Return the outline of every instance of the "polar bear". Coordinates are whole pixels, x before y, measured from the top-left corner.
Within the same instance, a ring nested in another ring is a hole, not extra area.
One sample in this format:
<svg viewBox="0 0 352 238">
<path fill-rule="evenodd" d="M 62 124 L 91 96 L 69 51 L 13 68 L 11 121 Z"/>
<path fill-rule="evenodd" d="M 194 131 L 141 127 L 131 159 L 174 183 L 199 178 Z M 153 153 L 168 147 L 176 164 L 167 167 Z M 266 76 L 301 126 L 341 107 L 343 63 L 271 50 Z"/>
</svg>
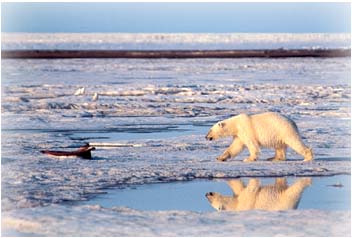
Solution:
<svg viewBox="0 0 352 238">
<path fill-rule="evenodd" d="M 233 196 L 225 196 L 215 192 L 206 193 L 206 196 L 212 207 L 218 210 L 238 211 L 258 209 L 265 210 L 281 210 L 296 209 L 298 205 L 303 192 L 307 186 L 311 185 L 313 179 L 309 178 L 303 178 L 298 180 L 289 187 L 285 178 L 277 178 L 274 185 L 261 186 L 259 179 L 250 179 L 248 184 L 246 187 L 241 180 L 230 180 L 228 183 L 234 194 Z"/>
<path fill-rule="evenodd" d="M 234 140 L 231 144 L 216 160 L 225 161 L 229 158 L 234 157 L 240 153 L 246 145 L 251 155 L 243 161 L 248 162 L 256 161 L 261 147 L 271 148 L 275 149 L 275 157 L 267 159 L 273 161 L 279 161 L 286 160 L 286 150 L 288 146 L 304 157 L 304 161 L 311 161 L 313 158 L 313 154 L 312 150 L 303 144 L 296 125 L 292 120 L 274 112 L 268 112 L 264 113 L 252 115 L 241 114 L 219 122 L 213 125 L 206 136 L 206 140 L 215 140 L 224 137 L 232 136 Z"/>
</svg>

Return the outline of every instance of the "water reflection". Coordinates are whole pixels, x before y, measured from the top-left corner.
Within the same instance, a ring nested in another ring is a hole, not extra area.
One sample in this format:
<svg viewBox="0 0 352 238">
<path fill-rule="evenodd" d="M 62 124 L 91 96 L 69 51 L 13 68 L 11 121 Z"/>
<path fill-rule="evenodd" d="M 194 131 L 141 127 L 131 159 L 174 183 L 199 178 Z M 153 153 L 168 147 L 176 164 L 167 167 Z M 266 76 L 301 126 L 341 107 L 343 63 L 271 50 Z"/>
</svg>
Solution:
<svg viewBox="0 0 352 238">
<path fill-rule="evenodd" d="M 256 209 L 267 210 L 281 210 L 296 209 L 298 205 L 303 192 L 306 188 L 312 184 L 312 178 L 304 178 L 298 179 L 291 185 L 287 184 L 286 178 L 276 178 L 275 183 L 270 185 L 261 186 L 261 182 L 260 179 L 250 179 L 247 186 L 239 179 L 228 181 L 228 185 L 232 190 L 234 194 L 233 196 L 226 196 L 216 192 L 209 192 L 205 194 L 211 206 L 217 210 L 239 211 Z"/>
</svg>

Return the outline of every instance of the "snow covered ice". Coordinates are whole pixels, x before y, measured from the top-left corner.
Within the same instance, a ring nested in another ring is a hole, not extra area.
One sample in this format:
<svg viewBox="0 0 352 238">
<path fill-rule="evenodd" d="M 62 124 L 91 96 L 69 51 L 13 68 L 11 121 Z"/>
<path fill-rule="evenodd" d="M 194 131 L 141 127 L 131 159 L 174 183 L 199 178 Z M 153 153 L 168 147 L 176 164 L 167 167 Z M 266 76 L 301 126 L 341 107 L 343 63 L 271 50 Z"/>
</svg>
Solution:
<svg viewBox="0 0 352 238">
<path fill-rule="evenodd" d="M 39 33 L 6 33 L 2 35 L 2 47 L 5 49 L 104 49 L 127 50 L 145 50 L 176 49 L 180 50 L 193 49 L 253 49 L 302 48 L 350 48 L 350 34 L 329 34 L 319 33 L 303 34 L 281 33 L 271 34 L 259 33 L 229 33 L 219 34 L 199 33 L 193 34 L 189 33 L 185 34 L 175 33 L 176 34 L 165 33 L 144 34 L 142 33 L 85 33 L 69 33 L 51 33 L 47 34 Z"/>
<path fill-rule="evenodd" d="M 311 236 L 350 236 L 350 211 L 323 211 L 318 209 L 277 212 L 254 211 L 235 213 L 176 211 L 142 211 L 124 207 L 105 208 L 98 205 L 80 205 L 79 201 L 90 199 L 107 188 L 137 186 L 146 184 L 219 178 L 295 176 L 324 176 L 350 174 L 350 58 L 287 58 L 283 59 L 169 59 L 147 60 L 128 59 L 2 60 L 2 229 L 5 234 L 22 235 L 28 234 L 51 236 L 140 236 L 157 235 L 212 236 L 272 235 Z M 249 164 L 241 163 L 247 152 L 243 152 L 239 157 L 224 163 L 217 162 L 215 158 L 230 144 L 230 138 L 210 143 L 203 138 L 213 123 L 239 113 L 256 113 L 264 111 L 276 111 L 288 116 L 296 122 L 305 143 L 313 148 L 316 160 L 310 163 L 303 163 L 302 158 L 291 150 L 287 153 L 288 161 L 277 163 L 266 162 L 265 158 L 272 157 L 273 151 L 263 150 L 258 162 Z M 94 37 L 71 36 L 55 38 L 48 38 L 43 35 L 6 38 L 3 48 L 77 48 L 71 37 L 78 37 L 79 49 L 100 47 L 100 42 L 89 44 L 89 39 L 95 41 Z M 309 37 L 296 35 L 289 37 L 257 38 L 256 49 L 265 40 L 276 48 L 312 48 L 319 39 L 326 44 L 319 44 L 324 48 L 347 47 L 344 43 L 349 36 Z M 99 148 L 93 152 L 93 160 L 49 158 L 38 151 L 48 149 L 76 148 L 88 142 L 139 145 L 135 147 Z M 209 48 L 215 47 L 218 38 L 221 46 L 232 48 L 232 36 L 222 34 L 203 38 Z M 114 43 L 114 35 L 108 46 L 115 49 L 134 47 L 156 47 L 144 38 L 144 44 L 133 42 L 132 46 L 120 42 Z M 176 40 L 163 47 L 171 48 L 192 47 L 192 43 Z M 67 201 L 79 203 L 73 206 L 67 205 Z M 56 42 L 55 39 L 62 39 L 64 43 Z M 153 34 L 152 40 L 159 39 Z M 239 47 L 249 47 L 239 43 Z M 100 96 L 93 100 L 94 95 Z"/>
<path fill-rule="evenodd" d="M 141 211 L 124 208 L 118 208 L 108 209 L 97 206 L 67 207 L 68 206 L 51 205 L 50 207 L 30 208 L 5 219 L 5 223 L 27 234 L 38 234 L 48 236 L 88 236 L 345 236 L 350 233 L 349 223 L 345 222 L 350 219 L 349 213 L 338 211 L 331 212 L 316 210 L 270 212 L 266 211 L 254 210 L 247 212 L 217 212 L 201 213 L 185 211 Z"/>
</svg>

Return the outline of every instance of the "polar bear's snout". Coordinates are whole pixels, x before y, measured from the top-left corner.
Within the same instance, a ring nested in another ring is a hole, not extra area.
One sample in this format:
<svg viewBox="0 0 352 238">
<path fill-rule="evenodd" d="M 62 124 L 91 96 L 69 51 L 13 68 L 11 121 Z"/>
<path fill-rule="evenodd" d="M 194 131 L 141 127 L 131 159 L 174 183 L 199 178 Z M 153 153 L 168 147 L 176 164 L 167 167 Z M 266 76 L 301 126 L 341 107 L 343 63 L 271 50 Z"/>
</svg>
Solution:
<svg viewBox="0 0 352 238">
<path fill-rule="evenodd" d="M 213 141 L 211 140 L 216 140 L 220 138 L 225 136 L 225 132 L 224 127 L 225 129 L 225 123 L 223 122 L 219 122 L 215 124 L 210 128 L 210 129 L 207 134 L 205 138 L 208 140 Z"/>
<path fill-rule="evenodd" d="M 211 136 L 211 131 L 209 131 L 205 138 L 207 139 L 205 140 L 209 140 L 212 141 L 214 139 L 212 135 Z"/>
<path fill-rule="evenodd" d="M 216 135 L 220 133 L 218 129 L 217 131 L 217 128 L 212 127 L 208 132 L 205 138 L 210 141 L 215 140 L 219 137 L 217 136 L 219 135 Z"/>
<path fill-rule="evenodd" d="M 205 195 L 205 196 L 210 203 L 212 204 L 214 201 L 215 197 L 215 193 L 213 192 L 207 192 Z"/>
</svg>

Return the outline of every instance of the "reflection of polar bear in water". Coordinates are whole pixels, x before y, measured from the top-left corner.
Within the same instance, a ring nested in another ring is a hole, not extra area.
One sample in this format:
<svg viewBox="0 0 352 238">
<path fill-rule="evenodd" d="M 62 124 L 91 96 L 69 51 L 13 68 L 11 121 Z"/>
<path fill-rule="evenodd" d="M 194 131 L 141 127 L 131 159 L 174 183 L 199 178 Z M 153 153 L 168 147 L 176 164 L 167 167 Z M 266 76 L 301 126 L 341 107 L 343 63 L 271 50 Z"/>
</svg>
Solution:
<svg viewBox="0 0 352 238">
<path fill-rule="evenodd" d="M 237 211 L 257 209 L 268 210 L 281 210 L 296 209 L 299 203 L 302 194 L 305 188 L 310 185 L 312 181 L 311 178 L 303 178 L 298 180 L 290 186 L 288 186 L 285 178 L 277 178 L 274 185 L 260 186 L 260 181 L 257 179 L 250 179 L 248 185 L 245 187 L 241 180 L 231 180 L 227 183 L 231 188 L 234 194 L 233 196 L 225 196 L 218 193 L 212 192 L 207 193 L 206 196 L 212 206 L 213 207 L 218 210 L 224 210 Z"/>
<path fill-rule="evenodd" d="M 223 154 L 216 159 L 224 161 L 239 154 L 246 145 L 251 155 L 243 161 L 247 162 L 255 161 L 260 151 L 260 147 L 273 148 L 275 149 L 275 157 L 268 159 L 271 160 L 278 161 L 286 159 L 286 150 L 288 146 L 304 157 L 304 161 L 309 161 L 313 159 L 313 151 L 304 145 L 299 134 L 297 126 L 292 120 L 273 112 L 269 112 L 265 113 L 259 114 L 249 116 L 245 114 L 241 114 L 219 122 L 214 125 L 207 134 L 206 139 L 211 140 L 215 140 L 223 137 L 232 136 L 234 139 L 229 148 L 227 148 Z"/>
</svg>

